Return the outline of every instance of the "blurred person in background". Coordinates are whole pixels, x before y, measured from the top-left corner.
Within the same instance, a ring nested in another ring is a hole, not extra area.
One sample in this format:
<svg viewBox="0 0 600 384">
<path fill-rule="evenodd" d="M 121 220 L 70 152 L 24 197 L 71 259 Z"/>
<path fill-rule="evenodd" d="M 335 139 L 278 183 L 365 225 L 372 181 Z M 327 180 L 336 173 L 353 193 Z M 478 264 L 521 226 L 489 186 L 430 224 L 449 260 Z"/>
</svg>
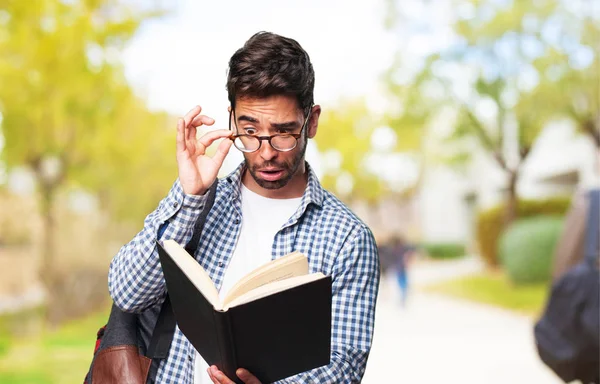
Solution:
<svg viewBox="0 0 600 384">
<path fill-rule="evenodd" d="M 215 120 L 202 114 L 198 105 L 177 123 L 177 159 L 179 176 L 168 195 L 146 219 L 142 231 L 114 257 L 109 270 L 109 290 L 116 305 L 125 311 L 138 313 L 165 300 L 165 285 L 155 244 L 155 239 L 172 239 L 181 244 L 189 243 L 197 216 L 206 202 L 206 193 L 214 182 L 218 183 L 214 205 L 208 215 L 195 257 L 209 273 L 222 295 L 243 276 L 263 264 L 293 251 L 299 251 L 308 256 L 310 272 L 321 272 L 332 277 L 332 331 L 330 364 L 293 376 L 277 383 L 323 383 L 360 382 L 364 373 L 372 342 L 376 301 L 380 274 L 376 244 L 371 230 L 340 201 L 322 187 L 305 158 L 308 139 L 316 135 L 321 108 L 313 101 L 314 73 L 308 54 L 295 40 L 264 32 L 253 36 L 230 58 L 227 85 L 230 108 L 229 129 L 214 130 L 196 139 L 197 128 L 203 125 L 214 125 Z M 157 383 L 234 383 L 215 366 L 209 367 L 180 330 L 176 329 L 168 356 L 158 369 Z M 222 179 L 216 178 L 232 144 L 244 154 L 244 160 L 234 172 Z M 244 383 L 256 384 L 259 380 L 246 370 L 238 370 L 237 374 Z M 213 158 L 206 156 L 206 149 L 218 139 L 222 139 Z"/>
<path fill-rule="evenodd" d="M 598 152 L 596 162 L 596 178 L 594 184 L 587 186 L 579 186 L 573 195 L 571 205 L 565 217 L 564 230 L 563 230 L 555 248 L 552 279 L 555 282 L 571 268 L 583 260 L 584 256 L 584 245 L 586 229 L 589 224 L 587 223 L 590 206 L 590 199 L 591 191 L 600 189 L 600 152 Z"/>
<path fill-rule="evenodd" d="M 416 256 L 417 252 L 415 247 L 407 242 L 404 237 L 397 235 L 392 238 L 390 252 L 393 259 L 393 267 L 392 267 L 399 290 L 400 294 L 400 300 L 402 307 L 406 307 L 409 291 L 409 278 L 408 271 L 409 267 Z"/>
<path fill-rule="evenodd" d="M 583 259 L 584 243 L 584 237 L 588 212 L 590 206 L 588 196 L 589 190 L 581 188 L 577 190 L 574 195 L 569 209 L 566 214 L 564 228 L 557 243 L 554 254 L 553 270 L 552 279 L 555 283 L 566 272 L 571 268 L 577 264 Z"/>
</svg>

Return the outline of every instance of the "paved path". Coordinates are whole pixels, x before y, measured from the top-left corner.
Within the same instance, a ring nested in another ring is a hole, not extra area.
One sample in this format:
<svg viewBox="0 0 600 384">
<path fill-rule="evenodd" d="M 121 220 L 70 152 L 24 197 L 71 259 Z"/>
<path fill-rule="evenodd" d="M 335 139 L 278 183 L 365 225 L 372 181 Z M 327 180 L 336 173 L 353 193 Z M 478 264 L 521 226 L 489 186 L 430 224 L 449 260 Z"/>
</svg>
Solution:
<svg viewBox="0 0 600 384">
<path fill-rule="evenodd" d="M 383 278 L 376 315 L 376 325 L 374 342 L 363 384 L 386 383 L 404 383 L 517 384 L 560 384 L 559 380 L 539 361 L 533 342 L 532 333 L 533 319 L 493 307 L 436 295 L 415 292 L 406 308 L 402 308 L 398 303 L 398 294 L 393 279 Z M 478 269 L 477 262 L 471 259 L 436 266 L 431 264 L 417 265 L 413 274 L 416 285 L 428 283 L 474 272 Z"/>
</svg>

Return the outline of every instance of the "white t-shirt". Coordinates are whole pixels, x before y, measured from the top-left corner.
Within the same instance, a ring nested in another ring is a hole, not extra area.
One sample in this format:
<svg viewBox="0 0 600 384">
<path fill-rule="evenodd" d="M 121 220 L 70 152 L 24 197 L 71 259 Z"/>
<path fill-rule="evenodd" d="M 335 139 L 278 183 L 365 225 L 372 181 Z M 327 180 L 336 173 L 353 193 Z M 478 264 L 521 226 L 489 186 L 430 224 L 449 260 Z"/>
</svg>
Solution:
<svg viewBox="0 0 600 384">
<path fill-rule="evenodd" d="M 272 248 L 275 235 L 296 211 L 300 204 L 302 198 L 284 199 L 273 199 L 264 197 L 251 191 L 242 184 L 241 189 L 242 221 L 240 234 L 231 260 L 229 261 L 219 293 L 221 299 L 240 278 L 256 268 L 272 260 Z M 200 355 L 196 352 L 195 365 L 194 384 L 212 384 L 207 372 L 208 365 Z"/>
</svg>

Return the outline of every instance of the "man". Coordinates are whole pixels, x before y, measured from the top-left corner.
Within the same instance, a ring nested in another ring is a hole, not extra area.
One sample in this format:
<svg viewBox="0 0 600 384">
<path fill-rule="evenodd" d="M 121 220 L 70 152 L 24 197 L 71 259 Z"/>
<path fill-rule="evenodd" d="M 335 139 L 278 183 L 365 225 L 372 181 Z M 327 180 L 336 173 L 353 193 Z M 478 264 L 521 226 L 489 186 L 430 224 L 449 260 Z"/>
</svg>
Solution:
<svg viewBox="0 0 600 384">
<path fill-rule="evenodd" d="M 395 235 L 392 241 L 392 252 L 395 259 L 394 266 L 394 270 L 400 293 L 400 301 L 402 306 L 405 307 L 407 303 L 409 288 L 409 282 L 408 269 L 414 258 L 416 253 L 415 247 L 411 245 L 400 235 Z"/>
<path fill-rule="evenodd" d="M 201 107 L 195 107 L 177 123 L 177 156 L 179 176 L 168 195 L 146 219 L 143 230 L 114 257 L 109 270 L 109 290 L 116 304 L 125 311 L 139 312 L 165 299 L 165 286 L 154 240 L 171 238 L 184 245 L 191 239 L 194 221 L 206 202 L 205 193 L 214 182 L 232 143 L 244 154 L 244 162 L 226 178 L 219 180 L 214 205 L 209 213 L 195 257 L 210 275 L 222 295 L 243 275 L 262 264 L 296 250 L 308 255 L 310 272 L 319 271 L 332 276 L 332 334 L 331 364 L 279 381 L 283 383 L 359 383 L 364 372 L 372 341 L 376 298 L 378 293 L 379 265 L 375 241 L 369 228 L 335 197 L 321 187 L 317 178 L 304 159 L 308 139 L 316 136 L 321 108 L 313 102 L 314 72 L 308 55 L 295 40 L 264 32 L 253 36 L 230 58 L 227 82 L 230 118 L 228 130 L 215 130 L 196 139 L 197 128 L 203 125 L 214 125 L 214 119 L 201 114 Z M 162 362 L 157 375 L 157 383 L 233 383 L 216 366 L 208 367 L 179 329 L 176 329 L 168 358 Z M 250 371 L 238 370 L 237 374 L 244 383 L 259 383 Z M 218 139 L 223 139 L 212 159 L 206 155 L 206 149 Z"/>
</svg>

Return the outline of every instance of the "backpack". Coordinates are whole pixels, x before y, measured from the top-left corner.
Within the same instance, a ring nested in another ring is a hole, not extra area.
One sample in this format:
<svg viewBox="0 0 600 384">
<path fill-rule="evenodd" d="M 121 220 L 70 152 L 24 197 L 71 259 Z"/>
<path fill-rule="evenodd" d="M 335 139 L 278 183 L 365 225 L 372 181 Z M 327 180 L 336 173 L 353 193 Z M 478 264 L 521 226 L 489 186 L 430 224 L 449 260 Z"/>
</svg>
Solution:
<svg viewBox="0 0 600 384">
<path fill-rule="evenodd" d="M 553 284 L 547 304 L 543 314 L 534 327 L 534 334 L 537 350 L 541 360 L 563 380 L 567 382 L 578 380 L 585 384 L 592 383 L 599 384 L 600 316 L 600 275 L 598 267 L 598 261 L 600 250 L 600 190 L 594 190 L 589 193 L 590 203 L 585 237 L 584 260 L 570 269 Z"/>
<path fill-rule="evenodd" d="M 176 322 L 169 297 L 167 292 L 163 302 L 155 305 L 138 314 L 124 312 L 113 303 L 107 323 L 98 330 L 92 361 L 84 380 L 84 384 L 110 384 L 117 383 L 140 384 L 154 384 L 160 363 L 167 358 L 174 333 Z M 217 181 L 209 189 L 206 205 L 195 223 L 192 238 L 185 248 L 190 254 L 194 254 L 198 244 L 206 218 L 215 200 Z M 159 239 L 166 228 L 164 224 L 159 230 Z"/>
</svg>

